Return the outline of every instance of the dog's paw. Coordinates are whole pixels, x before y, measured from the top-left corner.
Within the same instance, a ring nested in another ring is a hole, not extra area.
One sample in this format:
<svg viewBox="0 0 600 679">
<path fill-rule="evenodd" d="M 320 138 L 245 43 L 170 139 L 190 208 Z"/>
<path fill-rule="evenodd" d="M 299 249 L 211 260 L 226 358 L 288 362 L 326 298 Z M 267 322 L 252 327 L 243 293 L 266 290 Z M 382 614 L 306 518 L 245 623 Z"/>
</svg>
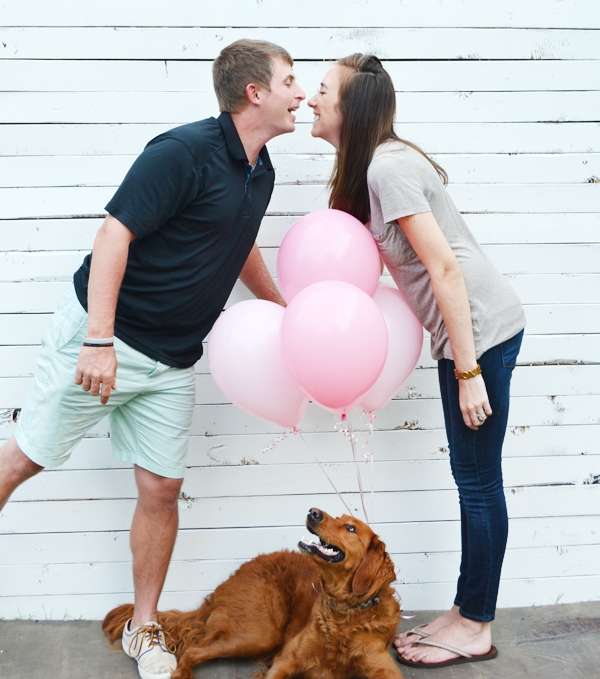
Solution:
<svg viewBox="0 0 600 679">
<path fill-rule="evenodd" d="M 171 676 L 171 679 L 193 679 L 193 674 L 191 669 L 180 665 L 176 669 Z"/>
</svg>

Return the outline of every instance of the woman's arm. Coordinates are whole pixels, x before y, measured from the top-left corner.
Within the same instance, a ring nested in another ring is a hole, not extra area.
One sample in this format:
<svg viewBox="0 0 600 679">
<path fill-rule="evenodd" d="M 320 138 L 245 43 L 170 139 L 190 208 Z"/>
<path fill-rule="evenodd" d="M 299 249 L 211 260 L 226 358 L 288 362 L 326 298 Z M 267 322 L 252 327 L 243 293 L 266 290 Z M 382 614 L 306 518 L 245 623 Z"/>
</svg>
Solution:
<svg viewBox="0 0 600 679">
<path fill-rule="evenodd" d="M 398 222 L 414 250 L 428 271 L 432 284 L 434 294 L 447 330 L 456 368 L 461 372 L 473 370 L 477 363 L 472 328 L 472 322 L 468 297 L 462 271 L 451 248 L 430 211 L 401 218 Z M 475 430 L 481 425 L 476 414 L 483 412 L 488 416 L 492 414 L 482 374 L 467 380 L 459 379 L 459 391 L 460 407 L 466 425 Z"/>
</svg>

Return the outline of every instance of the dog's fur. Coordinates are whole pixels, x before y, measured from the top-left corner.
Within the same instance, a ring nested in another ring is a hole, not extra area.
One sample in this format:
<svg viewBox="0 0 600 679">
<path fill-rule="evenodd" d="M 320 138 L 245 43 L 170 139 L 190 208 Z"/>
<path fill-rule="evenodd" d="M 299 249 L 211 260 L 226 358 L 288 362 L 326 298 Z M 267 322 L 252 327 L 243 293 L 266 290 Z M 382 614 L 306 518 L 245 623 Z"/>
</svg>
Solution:
<svg viewBox="0 0 600 679">
<path fill-rule="evenodd" d="M 238 657 L 274 658 L 265 679 L 281 679 L 298 675 L 313 679 L 347 679 L 353 677 L 401 679 L 402 675 L 388 652 L 400 618 L 399 605 L 390 586 L 395 579 L 394 567 L 383 543 L 365 523 L 346 515 L 334 518 L 317 509 L 310 509 L 306 523 L 308 528 L 322 543 L 298 543 L 303 553 L 284 551 L 261 555 L 244 564 L 193 612 L 170 611 L 158 614 L 158 621 L 177 646 L 178 667 L 172 679 L 192 679 L 192 666 L 215 658 Z M 133 605 L 122 605 L 108 613 L 103 623 L 103 630 L 112 642 L 122 636 L 124 626 L 133 613 Z"/>
</svg>

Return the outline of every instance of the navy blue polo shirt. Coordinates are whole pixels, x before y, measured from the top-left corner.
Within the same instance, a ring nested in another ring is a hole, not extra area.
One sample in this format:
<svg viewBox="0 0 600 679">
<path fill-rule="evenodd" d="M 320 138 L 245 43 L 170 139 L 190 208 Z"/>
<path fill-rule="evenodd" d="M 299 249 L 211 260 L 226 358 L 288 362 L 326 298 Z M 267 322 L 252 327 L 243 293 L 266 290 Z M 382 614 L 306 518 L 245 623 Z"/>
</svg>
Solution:
<svg viewBox="0 0 600 679">
<path fill-rule="evenodd" d="M 218 119 L 211 118 L 176 128 L 152 139 L 134 163 L 106 210 L 131 230 L 137 238 L 130 244 L 127 264 L 116 307 L 115 335 L 135 349 L 167 365 L 183 368 L 193 365 L 202 355 L 202 342 L 221 312 L 251 250 L 273 190 L 274 172 L 266 147 L 262 148 L 254 171 L 249 164 L 241 141 L 229 113 L 222 113 Z M 88 255 L 74 277 L 76 293 L 83 307 L 87 310 L 87 288 L 92 254 Z"/>
</svg>

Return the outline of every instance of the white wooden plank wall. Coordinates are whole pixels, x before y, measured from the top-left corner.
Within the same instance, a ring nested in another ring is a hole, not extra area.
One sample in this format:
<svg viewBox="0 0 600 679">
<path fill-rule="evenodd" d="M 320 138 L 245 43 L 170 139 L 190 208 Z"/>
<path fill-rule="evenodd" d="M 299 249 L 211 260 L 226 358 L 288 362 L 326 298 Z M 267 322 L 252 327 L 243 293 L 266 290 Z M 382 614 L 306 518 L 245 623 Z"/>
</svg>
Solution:
<svg viewBox="0 0 600 679">
<path fill-rule="evenodd" d="M 286 46 L 296 58 L 297 78 L 311 96 L 332 59 L 357 51 L 373 51 L 384 60 L 398 89 L 398 132 L 433 154 L 450 174 L 450 191 L 485 250 L 517 290 L 526 306 L 528 328 L 514 383 L 514 395 L 505 450 L 505 478 L 512 529 L 500 597 L 502 607 L 598 600 L 600 589 L 600 8 L 597 0 L 357 0 L 157 1 L 109 0 L 94 4 L 70 0 L 0 0 L 0 355 L 0 438 L 8 438 L 32 379 L 42 331 L 75 270 L 91 246 L 106 203 L 144 143 L 164 129 L 217 113 L 210 77 L 211 61 L 225 44 L 240 37 L 266 38 Z M 242 561 L 258 553 L 293 546 L 302 535 L 305 512 L 314 505 L 338 515 L 344 509 L 323 472 L 323 468 L 358 516 L 363 514 L 348 440 L 333 430 L 334 417 L 311 405 L 301 428 L 303 437 L 291 436 L 266 453 L 262 451 L 281 431 L 238 411 L 218 392 L 202 359 L 197 366 L 198 391 L 188 471 L 181 500 L 181 529 L 161 606 L 191 607 Z M 97 618 L 132 595 L 127 531 L 136 499 L 131 470 L 111 459 L 108 428 L 103 422 L 92 431 L 62 470 L 43 473 L 18 490 L 0 516 L 0 618 Z M 458 506 L 450 471 L 435 371 L 426 339 L 418 368 L 393 402 L 378 415 L 369 445 L 375 460 L 373 471 L 361 463 L 367 506 L 398 567 L 398 589 L 406 609 L 443 608 L 452 598 L 459 553 Z M 273 273 L 279 242 L 298 216 L 326 205 L 325 183 L 332 166 L 331 148 L 310 136 L 311 112 L 302 108 L 296 132 L 269 144 L 277 170 L 277 187 L 260 235 L 261 248 Z M 358 413 L 353 424 L 365 429 Z"/>
</svg>

